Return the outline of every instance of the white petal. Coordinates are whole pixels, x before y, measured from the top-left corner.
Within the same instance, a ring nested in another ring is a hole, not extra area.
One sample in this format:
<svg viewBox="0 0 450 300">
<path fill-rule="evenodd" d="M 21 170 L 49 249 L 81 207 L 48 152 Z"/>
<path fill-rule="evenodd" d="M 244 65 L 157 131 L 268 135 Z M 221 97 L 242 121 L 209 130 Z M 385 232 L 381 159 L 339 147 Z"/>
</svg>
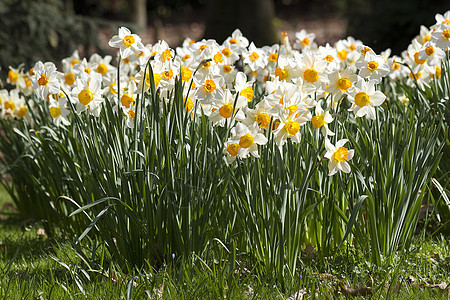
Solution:
<svg viewBox="0 0 450 300">
<path fill-rule="evenodd" d="M 338 148 L 343 147 L 346 142 L 348 142 L 348 139 L 343 139 L 339 140 L 336 144 L 336 149 L 340 149 Z"/>
<path fill-rule="evenodd" d="M 373 106 L 378 106 L 384 103 L 386 97 L 382 92 L 378 91 L 376 91 L 370 98 L 370 100 Z"/>
<path fill-rule="evenodd" d="M 346 162 L 341 162 L 339 165 L 341 170 L 345 173 L 350 173 L 351 171 L 351 169 L 350 165 Z"/>
<path fill-rule="evenodd" d="M 354 155 L 354 150 L 352 149 L 353 150 L 348 150 L 348 157 L 347 161 L 352 159 Z"/>
<path fill-rule="evenodd" d="M 263 134 L 259 133 L 253 138 L 254 143 L 258 144 L 259 145 L 265 145 L 268 141 L 268 140 Z"/>
<path fill-rule="evenodd" d="M 124 27 L 120 27 L 118 31 L 118 33 L 119 37 L 123 38 L 124 37 L 127 35 L 130 35 L 131 33 L 131 32 L 128 28 Z"/>
<path fill-rule="evenodd" d="M 327 137 L 325 140 L 325 147 L 328 152 L 334 153 L 336 150 L 335 146 L 332 144 L 331 143 Z"/>
</svg>

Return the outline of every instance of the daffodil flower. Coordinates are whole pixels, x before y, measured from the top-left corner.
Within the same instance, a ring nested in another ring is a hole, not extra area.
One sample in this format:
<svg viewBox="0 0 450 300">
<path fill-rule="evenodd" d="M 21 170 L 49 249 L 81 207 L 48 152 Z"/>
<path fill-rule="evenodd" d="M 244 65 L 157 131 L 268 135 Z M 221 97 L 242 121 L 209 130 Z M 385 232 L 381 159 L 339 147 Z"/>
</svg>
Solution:
<svg viewBox="0 0 450 300">
<path fill-rule="evenodd" d="M 353 103 L 352 107 L 348 110 L 352 111 L 357 117 L 361 117 L 366 116 L 370 119 L 375 120 L 376 116 L 375 107 L 381 105 L 385 101 L 386 97 L 383 93 L 375 89 L 375 81 L 371 81 L 367 82 L 361 79 L 355 85 L 355 89 L 353 93 L 349 95 L 349 101 Z"/>
<path fill-rule="evenodd" d="M 108 43 L 110 47 L 119 48 L 119 51 L 121 58 L 126 58 L 134 53 L 139 55 L 139 52 L 144 50 L 144 47 L 139 36 L 131 33 L 129 29 L 125 27 L 120 27 L 117 35 L 113 36 Z"/>
<path fill-rule="evenodd" d="M 331 176 L 335 174 L 339 170 L 345 173 L 349 173 L 351 170 L 351 168 L 347 161 L 353 158 L 354 154 L 354 150 L 349 150 L 344 147 L 345 143 L 349 141 L 346 139 L 342 139 L 337 142 L 335 146 L 327 139 L 325 139 L 325 143 L 326 153 L 324 157 L 329 160 L 328 167 L 329 171 L 328 175 Z"/>
</svg>

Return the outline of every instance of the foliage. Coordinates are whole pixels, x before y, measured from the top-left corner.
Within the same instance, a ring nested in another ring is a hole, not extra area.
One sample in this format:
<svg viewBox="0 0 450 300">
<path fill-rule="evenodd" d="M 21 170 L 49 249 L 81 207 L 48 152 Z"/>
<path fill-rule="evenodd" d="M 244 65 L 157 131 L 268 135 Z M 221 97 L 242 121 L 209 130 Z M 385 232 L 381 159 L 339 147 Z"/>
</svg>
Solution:
<svg viewBox="0 0 450 300">
<path fill-rule="evenodd" d="M 98 28 L 96 23 L 92 20 L 79 16 L 74 15 L 69 12 L 65 11 L 62 1 L 56 0 L 47 1 L 41 0 L 5 0 L 0 2 L 0 26 L 2 29 L 0 33 L 0 42 L 2 46 L 0 50 L 0 76 L 5 79 L 10 66 L 18 66 L 24 63 L 29 69 L 37 60 L 58 60 L 66 56 L 80 45 L 87 54 L 92 48 L 99 49 L 98 38 Z"/>
</svg>

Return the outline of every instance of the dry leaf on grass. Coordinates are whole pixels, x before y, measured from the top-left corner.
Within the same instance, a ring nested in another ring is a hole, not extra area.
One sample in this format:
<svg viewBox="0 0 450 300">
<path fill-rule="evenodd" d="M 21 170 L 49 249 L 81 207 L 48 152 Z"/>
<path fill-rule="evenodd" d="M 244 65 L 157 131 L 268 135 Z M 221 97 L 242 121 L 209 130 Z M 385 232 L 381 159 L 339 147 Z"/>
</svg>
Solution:
<svg viewBox="0 0 450 300">
<path fill-rule="evenodd" d="M 308 243 L 305 248 L 305 249 L 302 250 L 302 253 L 306 255 L 307 257 L 311 259 L 315 256 L 316 252 L 315 249 L 317 248 L 315 247 L 310 243 Z"/>
<path fill-rule="evenodd" d="M 438 284 L 431 284 L 426 287 L 433 288 L 439 288 L 441 290 L 445 290 L 447 287 L 448 286 L 446 282 L 442 281 Z"/>
<path fill-rule="evenodd" d="M 288 298 L 285 299 L 287 300 L 302 300 L 304 295 L 306 295 L 307 294 L 306 289 L 305 287 L 304 289 L 302 289 L 298 291 L 294 294 Z"/>
<path fill-rule="evenodd" d="M 415 283 L 416 281 L 415 277 L 411 275 L 409 275 L 407 279 L 407 282 L 411 283 Z"/>
<path fill-rule="evenodd" d="M 332 274 L 324 273 L 321 274 L 317 273 L 313 273 L 313 276 L 318 279 L 321 280 L 326 280 L 330 281 L 334 278 Z"/>
<path fill-rule="evenodd" d="M 40 227 L 37 231 L 37 234 L 38 236 L 42 236 L 46 237 L 47 235 L 45 229 L 41 227 L 41 229 Z"/>
<path fill-rule="evenodd" d="M 340 291 L 343 295 L 348 296 L 366 296 L 372 294 L 372 290 L 368 287 L 359 285 L 357 284 L 355 288 L 352 288 L 348 286 L 341 283 L 340 286 Z"/>
</svg>

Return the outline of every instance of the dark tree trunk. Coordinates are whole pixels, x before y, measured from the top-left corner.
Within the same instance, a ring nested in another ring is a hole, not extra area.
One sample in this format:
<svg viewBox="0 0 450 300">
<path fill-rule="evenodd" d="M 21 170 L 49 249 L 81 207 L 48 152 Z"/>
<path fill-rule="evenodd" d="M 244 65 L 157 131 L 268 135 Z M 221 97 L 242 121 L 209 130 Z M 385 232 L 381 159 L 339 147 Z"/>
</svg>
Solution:
<svg viewBox="0 0 450 300">
<path fill-rule="evenodd" d="M 218 43 L 222 42 L 237 28 L 241 30 L 244 36 L 248 38 L 250 42 L 254 42 L 256 46 L 271 45 L 278 42 L 279 38 L 275 30 L 273 22 L 275 16 L 273 0 L 210 0 L 207 9 L 207 20 L 205 38 L 211 38 L 216 39 Z"/>
</svg>

